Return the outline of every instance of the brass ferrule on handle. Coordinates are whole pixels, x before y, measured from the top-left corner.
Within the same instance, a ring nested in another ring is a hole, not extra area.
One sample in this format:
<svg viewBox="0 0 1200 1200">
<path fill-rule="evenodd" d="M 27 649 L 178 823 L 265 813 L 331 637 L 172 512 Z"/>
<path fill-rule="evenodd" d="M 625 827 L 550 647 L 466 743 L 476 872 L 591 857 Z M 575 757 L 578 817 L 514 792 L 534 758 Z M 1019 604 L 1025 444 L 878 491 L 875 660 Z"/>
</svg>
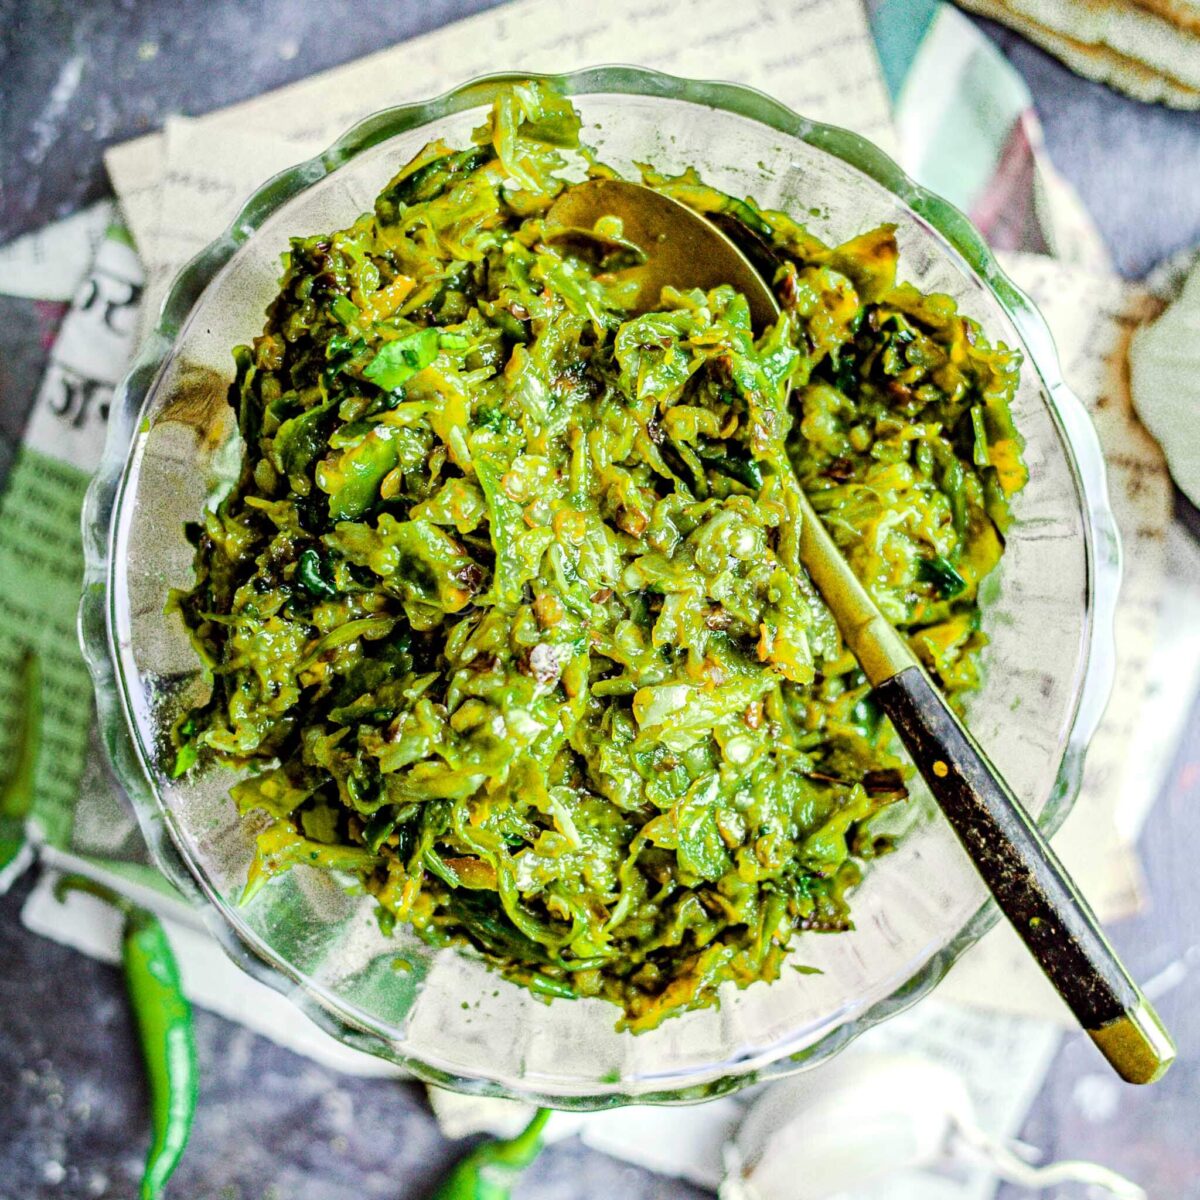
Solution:
<svg viewBox="0 0 1200 1200">
<path fill-rule="evenodd" d="M 1151 1084 L 1163 1076 L 1176 1057 L 1176 1048 L 1168 1032 L 1155 1011 L 1147 1001 L 1143 1000 L 1133 1010 L 1097 1029 L 1086 1030 L 1094 1043 L 1116 1072 L 1127 1082 L 1135 1084 Z"/>
</svg>

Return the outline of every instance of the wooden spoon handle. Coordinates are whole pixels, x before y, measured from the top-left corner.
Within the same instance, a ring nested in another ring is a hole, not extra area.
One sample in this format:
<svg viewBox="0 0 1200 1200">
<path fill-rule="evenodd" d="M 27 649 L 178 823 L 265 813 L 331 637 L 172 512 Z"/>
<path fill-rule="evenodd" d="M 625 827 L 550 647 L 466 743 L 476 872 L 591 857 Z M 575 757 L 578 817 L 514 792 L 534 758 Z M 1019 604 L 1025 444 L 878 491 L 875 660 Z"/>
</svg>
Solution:
<svg viewBox="0 0 1200 1200">
<path fill-rule="evenodd" d="M 1079 894 L 1045 838 L 922 669 L 912 665 L 876 686 L 874 693 L 1005 916 L 1010 921 L 1054 987 L 1118 1073 L 1129 1082 L 1148 1083 L 1160 1077 L 1175 1058 L 1175 1047 L 1153 1008 L 1125 970 L 1083 897 Z"/>
</svg>

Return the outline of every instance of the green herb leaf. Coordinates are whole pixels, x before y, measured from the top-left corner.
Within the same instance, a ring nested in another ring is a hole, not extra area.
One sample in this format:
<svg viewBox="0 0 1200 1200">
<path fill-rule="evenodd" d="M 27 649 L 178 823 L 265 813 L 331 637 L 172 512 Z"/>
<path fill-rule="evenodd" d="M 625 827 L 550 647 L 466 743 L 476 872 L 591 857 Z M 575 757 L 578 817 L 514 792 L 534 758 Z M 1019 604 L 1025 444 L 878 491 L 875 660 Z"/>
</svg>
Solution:
<svg viewBox="0 0 1200 1200">
<path fill-rule="evenodd" d="M 402 338 L 386 343 L 364 369 L 364 376 L 385 390 L 391 390 L 400 387 L 416 374 L 432 363 L 437 356 L 439 344 L 439 335 L 437 329 L 433 327 L 419 330 Z"/>
</svg>

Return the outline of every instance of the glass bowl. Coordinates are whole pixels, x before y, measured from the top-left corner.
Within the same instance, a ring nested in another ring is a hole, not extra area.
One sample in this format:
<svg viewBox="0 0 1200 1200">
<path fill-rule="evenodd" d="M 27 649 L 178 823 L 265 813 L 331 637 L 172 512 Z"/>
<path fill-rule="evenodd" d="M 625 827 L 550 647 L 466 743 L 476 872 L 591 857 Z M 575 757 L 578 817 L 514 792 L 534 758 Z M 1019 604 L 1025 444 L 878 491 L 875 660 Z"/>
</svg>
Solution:
<svg viewBox="0 0 1200 1200">
<path fill-rule="evenodd" d="M 228 233 L 196 258 L 176 280 L 157 327 L 115 398 L 107 456 L 84 511 L 88 568 L 80 622 L 108 747 L 162 871 L 202 907 L 212 928 L 236 960 L 345 1042 L 394 1060 L 424 1079 L 460 1089 L 529 1099 L 568 1109 L 697 1099 L 817 1064 L 862 1031 L 925 995 L 997 916 L 967 857 L 926 798 L 906 807 L 909 827 L 896 852 L 874 863 L 852 901 L 855 931 L 837 936 L 801 935 L 791 953 L 821 975 L 784 969 L 778 982 L 722 990 L 720 1006 L 683 1015 L 639 1036 L 614 1031 L 618 1009 L 598 1000 L 544 1002 L 500 977 L 465 950 L 431 950 L 402 927 L 390 940 L 379 933 L 370 900 L 316 871 L 298 867 L 237 908 L 252 849 L 252 833 L 227 797 L 233 774 L 218 768 L 171 780 L 167 731 L 180 706 L 203 694 L 197 664 L 178 617 L 163 615 L 167 590 L 190 581 L 192 551 L 182 530 L 234 470 L 241 447 L 225 392 L 234 372 L 230 349 L 259 332 L 290 236 L 341 228 L 368 209 L 385 180 L 428 139 L 464 144 L 498 86 L 517 76 L 490 76 L 429 101 L 382 111 L 357 125 L 324 154 L 274 177 L 251 198 Z M 575 99 L 600 158 L 630 173 L 638 160 L 672 171 L 694 164 L 714 186 L 796 214 L 827 241 L 838 242 L 886 220 L 897 225 L 901 274 L 926 290 L 950 293 L 996 339 L 1021 348 L 1027 358 L 1014 413 L 1027 442 L 1030 483 L 1017 501 L 1006 556 L 987 600 L 986 683 L 968 713 L 974 733 L 1046 830 L 1057 828 L 1077 792 L 1085 749 L 1112 685 L 1112 609 L 1120 569 L 1097 439 L 1079 402 L 1064 386 L 1045 322 L 1007 279 L 964 216 L 911 182 L 881 151 L 852 133 L 804 119 L 758 91 L 621 67 L 601 67 L 549 80 Z"/>
</svg>

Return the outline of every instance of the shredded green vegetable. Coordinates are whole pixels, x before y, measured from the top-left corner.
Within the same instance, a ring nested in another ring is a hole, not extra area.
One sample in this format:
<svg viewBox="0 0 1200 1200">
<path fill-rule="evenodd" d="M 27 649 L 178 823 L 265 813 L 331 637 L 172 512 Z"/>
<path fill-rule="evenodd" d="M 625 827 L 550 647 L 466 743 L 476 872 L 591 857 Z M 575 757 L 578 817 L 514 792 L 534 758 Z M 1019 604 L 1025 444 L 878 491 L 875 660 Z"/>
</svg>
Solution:
<svg viewBox="0 0 1200 1200">
<path fill-rule="evenodd" d="M 715 999 L 718 985 L 774 979 L 794 933 L 849 929 L 847 895 L 867 860 L 887 847 L 869 833 L 870 816 L 905 797 L 908 768 L 799 561 L 797 500 L 803 486 L 869 590 L 952 697 L 978 685 L 979 584 L 1001 557 L 1010 496 L 1025 482 L 1020 440 L 1009 413 L 1020 361 L 944 298 L 895 284 L 897 242 L 887 226 L 831 249 L 789 218 L 708 189 L 693 173 L 643 180 L 704 212 L 742 223 L 772 245 L 782 317 L 756 338 L 741 294 L 663 291 L 660 311 L 632 317 L 618 266 L 636 251 L 608 226 L 559 239 L 543 220 L 569 161 L 595 175 L 612 174 L 578 146 L 579 118 L 568 101 L 532 82 L 504 90 L 471 149 L 428 145 L 348 230 L 294 240 L 262 336 L 238 350 L 232 395 L 246 449 L 237 487 L 196 525 L 195 587 L 173 598 L 212 677 L 212 698 L 177 726 L 178 769 L 211 759 L 254 771 L 232 790 L 240 810 L 270 814 L 247 891 L 298 863 L 354 872 L 378 902 L 385 929 L 402 919 L 432 942 L 466 941 L 541 996 L 605 996 L 634 1031 Z"/>
</svg>

